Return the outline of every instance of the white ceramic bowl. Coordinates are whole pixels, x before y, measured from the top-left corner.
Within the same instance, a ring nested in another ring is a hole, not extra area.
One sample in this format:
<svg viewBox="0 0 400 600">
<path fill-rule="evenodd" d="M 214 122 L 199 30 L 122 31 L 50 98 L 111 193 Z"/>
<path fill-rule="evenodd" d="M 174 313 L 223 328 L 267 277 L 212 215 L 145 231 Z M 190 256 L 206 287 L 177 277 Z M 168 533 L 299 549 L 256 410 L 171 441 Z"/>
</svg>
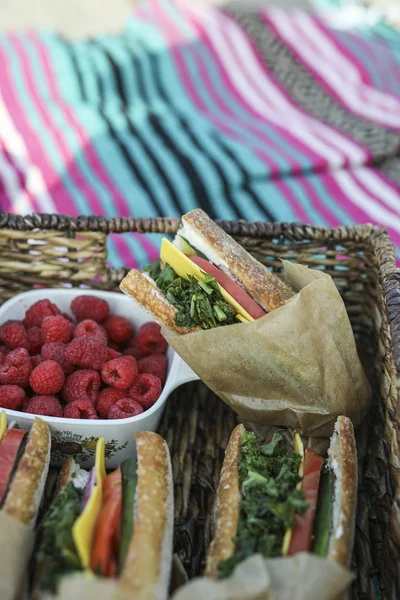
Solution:
<svg viewBox="0 0 400 600">
<path fill-rule="evenodd" d="M 166 401 L 170 393 L 180 385 L 198 378 L 191 368 L 169 347 L 167 352 L 168 364 L 167 378 L 161 395 L 152 407 L 138 416 L 120 420 L 83 420 L 43 416 L 42 418 L 49 424 L 52 435 L 51 465 L 58 466 L 71 456 L 85 468 L 93 467 L 96 442 L 98 437 L 104 437 L 106 450 L 106 468 L 113 468 L 120 464 L 125 458 L 136 455 L 135 434 L 140 431 L 155 431 L 162 415 Z M 137 331 L 140 326 L 152 318 L 127 296 L 120 293 L 78 289 L 40 289 L 22 293 L 5 302 L 0 308 L 0 325 L 10 319 L 23 319 L 27 309 L 38 300 L 47 299 L 56 304 L 62 311 L 71 315 L 70 304 L 75 297 L 84 294 L 96 296 L 105 299 L 109 304 L 111 314 L 123 316 L 129 320 Z M 8 422 L 14 420 L 21 429 L 30 429 L 34 419 L 34 415 L 6 409 Z"/>
</svg>

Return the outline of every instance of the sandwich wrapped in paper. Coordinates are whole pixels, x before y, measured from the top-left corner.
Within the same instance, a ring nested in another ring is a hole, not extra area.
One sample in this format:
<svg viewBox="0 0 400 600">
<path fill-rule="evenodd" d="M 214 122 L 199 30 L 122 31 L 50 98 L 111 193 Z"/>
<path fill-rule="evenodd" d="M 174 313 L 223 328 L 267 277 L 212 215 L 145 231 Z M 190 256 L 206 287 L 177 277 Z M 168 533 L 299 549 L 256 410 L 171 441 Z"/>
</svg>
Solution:
<svg viewBox="0 0 400 600">
<path fill-rule="evenodd" d="M 215 503 L 213 539 L 209 548 L 204 576 L 182 587 L 174 596 L 174 600 L 235 600 L 267 599 L 335 600 L 346 591 L 351 580 L 349 568 L 354 535 L 357 488 L 357 461 L 352 423 L 347 417 L 338 417 L 326 459 L 310 447 L 304 449 L 301 436 L 288 430 L 275 432 L 270 442 L 266 443 L 240 425 L 233 431 L 226 452 Z"/>
<path fill-rule="evenodd" d="M 36 417 L 29 434 L 25 431 L 14 427 L 12 422 L 7 429 L 6 413 L 2 411 L 0 418 L 0 542 L 3 549 L 1 561 L 0 594 L 1 600 L 18 600 L 27 583 L 28 564 L 34 540 L 34 529 L 47 476 L 50 458 L 51 439 L 49 427 L 43 420 Z"/>
<path fill-rule="evenodd" d="M 121 289 L 152 315 L 162 326 L 167 341 L 205 383 L 245 421 L 296 428 L 306 435 L 326 436 L 332 433 L 337 415 L 347 415 L 356 426 L 362 421 L 369 404 L 370 388 L 358 356 L 352 328 L 343 302 L 331 277 L 321 272 L 283 261 L 284 282 L 274 275 L 212 221 L 203 211 L 196 209 L 182 217 L 182 224 L 173 243 L 164 237 L 159 260 L 144 273 L 132 269 L 121 283 Z"/>
<path fill-rule="evenodd" d="M 54 598 L 65 600 L 75 600 L 79 598 L 113 599 L 140 598 L 151 600 L 165 600 L 168 596 L 172 559 L 173 515 L 173 489 L 171 464 L 167 444 L 157 433 L 141 432 L 136 435 L 137 459 L 128 459 L 112 472 L 106 475 L 104 464 L 104 439 L 98 438 L 95 466 L 90 473 L 82 469 L 71 459 L 62 468 L 58 480 L 55 497 L 38 530 L 38 547 L 35 557 L 36 565 L 32 597 L 36 600 Z"/>
</svg>

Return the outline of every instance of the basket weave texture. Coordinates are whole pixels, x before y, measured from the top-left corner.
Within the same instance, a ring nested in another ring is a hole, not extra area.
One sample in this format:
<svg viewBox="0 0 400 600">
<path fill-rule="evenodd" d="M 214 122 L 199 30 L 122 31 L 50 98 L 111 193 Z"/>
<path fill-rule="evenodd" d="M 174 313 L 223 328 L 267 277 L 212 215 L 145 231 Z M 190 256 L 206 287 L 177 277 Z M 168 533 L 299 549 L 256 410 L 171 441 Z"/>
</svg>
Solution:
<svg viewBox="0 0 400 600">
<path fill-rule="evenodd" d="M 383 229 L 367 225 L 331 229 L 301 224 L 273 223 L 250 223 L 234 221 L 218 223 L 259 260 L 276 271 L 280 270 L 280 258 L 296 261 L 313 268 L 320 268 L 332 276 L 345 302 L 364 366 L 373 388 L 374 400 L 370 416 L 357 431 L 359 466 L 358 514 L 352 567 L 354 571 L 353 597 L 361 599 L 392 599 L 400 597 L 400 412 L 398 406 L 400 362 L 400 273 L 396 266 L 393 246 Z M 87 217 L 74 218 L 60 215 L 38 215 L 21 216 L 0 213 L 0 303 L 20 292 L 36 286 L 57 287 L 67 285 L 83 285 L 98 289 L 116 289 L 127 271 L 107 267 L 106 241 L 108 233 L 143 232 L 174 234 L 180 221 L 175 218 L 154 218 L 150 219 Z M 183 385 L 169 399 L 159 430 L 168 442 L 172 456 L 175 491 L 175 548 L 190 578 L 201 573 L 211 533 L 212 508 L 225 448 L 236 421 L 234 414 L 201 383 Z"/>
</svg>

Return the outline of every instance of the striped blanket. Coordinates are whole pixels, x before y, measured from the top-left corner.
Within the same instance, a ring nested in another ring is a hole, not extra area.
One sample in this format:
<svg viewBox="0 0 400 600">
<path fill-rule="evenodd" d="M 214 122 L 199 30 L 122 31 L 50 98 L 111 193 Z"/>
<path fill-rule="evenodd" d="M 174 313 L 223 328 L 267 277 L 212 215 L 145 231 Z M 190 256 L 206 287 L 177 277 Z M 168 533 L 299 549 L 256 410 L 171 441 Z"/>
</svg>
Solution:
<svg viewBox="0 0 400 600">
<path fill-rule="evenodd" d="M 232 7 L 224 11 L 179 0 L 150 0 L 139 6 L 121 34 L 71 42 L 50 33 L 2 34 L 0 38 L 0 209 L 25 214 L 33 211 L 114 216 L 177 216 L 195 207 L 203 207 L 211 216 L 227 219 L 302 221 L 332 226 L 343 224 L 371 222 L 387 226 L 400 256 L 400 38 L 389 26 L 360 30 L 339 29 L 333 13 L 319 16 L 297 11 L 286 12 L 276 8 L 249 12 Z M 136 266 L 154 258 L 159 240 L 155 237 L 128 234 L 110 239 L 109 255 L 112 266 Z"/>
</svg>

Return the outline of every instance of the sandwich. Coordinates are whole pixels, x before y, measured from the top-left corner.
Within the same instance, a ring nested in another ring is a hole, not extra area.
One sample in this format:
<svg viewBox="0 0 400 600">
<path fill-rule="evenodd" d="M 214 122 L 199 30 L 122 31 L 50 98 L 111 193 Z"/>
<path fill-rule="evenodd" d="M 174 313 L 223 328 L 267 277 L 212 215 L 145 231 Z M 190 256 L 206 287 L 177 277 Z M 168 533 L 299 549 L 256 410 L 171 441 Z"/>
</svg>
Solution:
<svg viewBox="0 0 400 600">
<path fill-rule="evenodd" d="M 5 551 L 2 560 L 2 576 L 0 580 L 0 597 L 4 600 L 13 600 L 18 597 L 25 582 L 21 575 L 27 571 L 29 559 L 30 548 L 33 538 L 33 532 L 38 515 L 49 467 L 51 443 L 51 437 L 49 428 L 46 422 L 36 417 L 29 433 L 24 430 L 15 427 L 12 421 L 7 428 L 6 414 L 3 410 L 0 416 L 0 538 L 3 542 Z"/>
<path fill-rule="evenodd" d="M 36 554 L 36 564 L 33 596 L 35 600 L 56 597 L 62 580 L 65 576 L 81 573 L 89 582 L 95 578 L 108 578 L 116 582 L 117 597 L 145 598 L 151 600 L 167 599 L 172 559 L 173 517 L 173 488 L 171 463 L 167 444 L 157 433 L 141 432 L 136 435 L 137 457 L 125 460 L 118 468 L 107 474 L 104 467 L 104 440 L 100 437 L 96 449 L 95 467 L 89 472 L 82 469 L 71 459 L 63 466 L 58 479 L 55 498 L 39 528 L 39 542 Z"/>
<path fill-rule="evenodd" d="M 181 217 L 181 225 L 173 243 L 166 238 L 162 240 L 160 259 L 146 268 L 144 273 L 133 268 L 120 284 L 121 290 L 136 301 L 161 325 L 181 335 L 205 329 L 245 322 L 250 322 L 283 305 L 294 295 L 294 291 L 259 262 L 214 222 L 201 209 L 196 209 Z"/>
<path fill-rule="evenodd" d="M 307 447 L 304 452 L 301 437 L 288 431 L 275 433 L 270 443 L 262 443 L 253 432 L 246 431 L 242 424 L 237 426 L 232 434 L 226 451 L 214 509 L 214 535 L 208 551 L 205 575 L 214 579 L 228 577 L 237 565 L 250 556 L 258 553 L 267 558 L 293 555 L 300 552 L 311 552 L 348 568 L 350 561 L 354 535 L 357 486 L 357 469 L 356 450 L 352 423 L 348 418 L 340 416 L 337 420 L 326 459 Z"/>
</svg>

